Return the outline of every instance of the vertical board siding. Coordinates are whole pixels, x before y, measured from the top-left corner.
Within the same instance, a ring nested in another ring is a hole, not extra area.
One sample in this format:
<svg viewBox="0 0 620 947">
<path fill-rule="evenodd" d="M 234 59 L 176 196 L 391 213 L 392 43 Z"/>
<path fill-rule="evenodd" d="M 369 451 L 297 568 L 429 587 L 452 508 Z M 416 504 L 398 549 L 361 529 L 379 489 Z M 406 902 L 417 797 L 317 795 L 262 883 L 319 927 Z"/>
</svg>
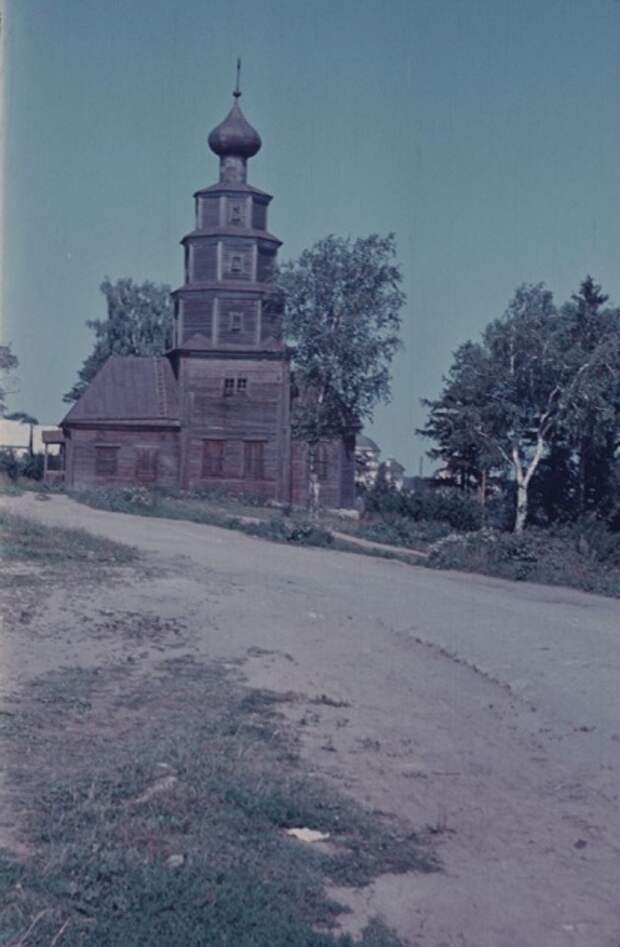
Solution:
<svg viewBox="0 0 620 947">
<path fill-rule="evenodd" d="M 71 433 L 71 444 L 70 477 L 72 485 L 84 487 L 119 486 L 136 483 L 142 483 L 174 489 L 178 484 L 179 456 L 179 437 L 176 431 L 141 430 L 137 429 L 127 430 L 74 429 Z M 101 455 L 101 448 L 115 451 L 116 457 L 116 472 L 102 472 L 101 464 L 97 465 L 97 454 Z"/>
<path fill-rule="evenodd" d="M 192 264 L 190 268 L 190 276 L 192 282 L 205 282 L 217 279 L 217 241 L 210 239 L 204 239 L 192 243 L 192 253 L 191 251 Z"/>
<path fill-rule="evenodd" d="M 198 205 L 197 229 L 201 230 L 218 227 L 219 221 L 219 196 L 207 198 L 199 198 Z"/>
</svg>

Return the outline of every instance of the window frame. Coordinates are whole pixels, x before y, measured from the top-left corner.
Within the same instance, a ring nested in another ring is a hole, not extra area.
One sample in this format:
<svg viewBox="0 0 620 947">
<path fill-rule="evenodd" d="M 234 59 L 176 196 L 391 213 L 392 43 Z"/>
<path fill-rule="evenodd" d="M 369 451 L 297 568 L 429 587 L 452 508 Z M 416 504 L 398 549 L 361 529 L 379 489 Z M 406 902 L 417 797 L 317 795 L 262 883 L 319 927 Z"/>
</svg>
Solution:
<svg viewBox="0 0 620 947">
<path fill-rule="evenodd" d="M 229 208 L 228 221 L 229 225 L 236 226 L 243 226 L 244 222 L 243 215 L 243 207 L 241 203 L 237 201 L 230 203 Z"/>
<path fill-rule="evenodd" d="M 232 253 L 230 258 L 230 262 L 229 271 L 231 275 L 244 274 L 244 259 L 243 254 L 239 253 Z"/>
<path fill-rule="evenodd" d="M 230 334 L 242 334 L 244 330 L 244 316 L 243 312 L 236 311 L 232 311 L 228 313 L 229 319 L 228 330 Z"/>
<path fill-rule="evenodd" d="M 136 445 L 135 471 L 134 469 L 136 480 L 143 482 L 153 482 L 157 480 L 159 455 L 159 448 L 155 445 Z M 141 460 L 147 456 L 149 461 L 141 470 Z"/>
<path fill-rule="evenodd" d="M 243 443 L 243 475 L 244 479 L 259 480 L 265 480 L 265 440 L 245 440 Z"/>
<path fill-rule="evenodd" d="M 120 445 L 102 444 L 95 444 L 95 457 L 94 468 L 95 476 L 102 477 L 118 477 L 118 466 Z M 108 469 L 102 469 L 102 462 L 105 456 L 114 461 Z"/>
<path fill-rule="evenodd" d="M 225 475 L 224 468 L 225 450 L 226 440 L 221 438 L 207 438 L 202 441 L 201 478 L 218 477 L 222 477 Z M 217 445 L 217 449 L 210 453 L 211 449 Z"/>
</svg>

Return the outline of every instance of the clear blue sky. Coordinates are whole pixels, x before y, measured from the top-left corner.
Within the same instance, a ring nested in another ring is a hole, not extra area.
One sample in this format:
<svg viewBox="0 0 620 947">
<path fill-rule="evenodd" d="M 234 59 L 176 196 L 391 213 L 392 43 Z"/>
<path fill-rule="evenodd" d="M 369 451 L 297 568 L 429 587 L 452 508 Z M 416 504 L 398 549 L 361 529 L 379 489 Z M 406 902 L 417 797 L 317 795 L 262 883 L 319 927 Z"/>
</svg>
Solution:
<svg viewBox="0 0 620 947">
<path fill-rule="evenodd" d="M 65 412 L 61 400 L 92 344 L 84 320 L 104 315 L 101 279 L 123 276 L 179 284 L 183 275 L 179 238 L 192 227 L 192 191 L 217 180 L 216 162 L 205 139 L 230 108 L 236 55 L 243 56 L 243 110 L 262 135 L 264 148 L 250 164 L 250 182 L 274 194 L 269 227 L 284 241 L 283 260 L 327 234 L 395 233 L 408 297 L 402 332 L 406 348 L 394 365 L 393 402 L 377 411 L 372 432 L 386 455 L 395 454 L 414 473 L 426 445 L 414 439 L 413 428 L 424 420 L 419 398 L 436 395 L 455 348 L 502 312 L 519 282 L 544 280 L 562 301 L 589 271 L 620 304 L 620 1 L 608 0 L 183 0 L 6 0 L 7 118 L 5 233 L 7 245 L 2 332 L 20 359 L 21 391 L 10 404 L 55 424 Z"/>
</svg>

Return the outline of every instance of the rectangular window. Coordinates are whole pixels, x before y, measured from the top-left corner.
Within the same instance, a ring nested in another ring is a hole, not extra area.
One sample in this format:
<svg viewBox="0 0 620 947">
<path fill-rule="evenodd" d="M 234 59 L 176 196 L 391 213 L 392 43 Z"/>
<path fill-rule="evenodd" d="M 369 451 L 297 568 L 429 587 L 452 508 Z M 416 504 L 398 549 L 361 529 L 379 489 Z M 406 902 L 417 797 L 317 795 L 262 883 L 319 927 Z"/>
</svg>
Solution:
<svg viewBox="0 0 620 947">
<path fill-rule="evenodd" d="M 239 274 L 243 272 L 243 259 L 241 255 L 237 254 L 233 254 L 231 258 L 230 268 L 230 272 L 234 274 Z"/>
<path fill-rule="evenodd" d="M 264 479 L 264 441 L 246 441 L 244 444 L 244 477 L 251 479 L 260 480 Z"/>
<path fill-rule="evenodd" d="M 239 225 L 243 223 L 242 209 L 240 204 L 235 203 L 230 206 L 229 222 L 233 225 Z"/>
<path fill-rule="evenodd" d="M 135 470 L 136 478 L 142 482 L 151 482 L 157 479 L 157 474 L 158 450 L 154 447 L 138 447 L 136 450 L 136 468 Z"/>
<path fill-rule="evenodd" d="M 221 440 L 207 440 L 203 442 L 202 467 L 202 477 L 222 476 L 224 472 L 224 451 L 225 441 Z"/>
<path fill-rule="evenodd" d="M 243 377 L 239 377 L 237 380 L 237 393 L 243 395 L 247 393 L 247 378 Z"/>
<path fill-rule="evenodd" d="M 101 476 L 116 476 L 118 472 L 118 447 L 105 445 L 107 446 L 95 446 L 95 474 Z"/>
<path fill-rule="evenodd" d="M 231 333 L 238 334 L 242 332 L 243 328 L 243 314 L 236 312 L 231 312 L 229 315 L 229 330 Z"/>
<path fill-rule="evenodd" d="M 224 384 L 223 393 L 224 397 L 229 397 L 233 395 L 235 390 L 235 379 L 230 377 L 224 378 Z"/>
</svg>

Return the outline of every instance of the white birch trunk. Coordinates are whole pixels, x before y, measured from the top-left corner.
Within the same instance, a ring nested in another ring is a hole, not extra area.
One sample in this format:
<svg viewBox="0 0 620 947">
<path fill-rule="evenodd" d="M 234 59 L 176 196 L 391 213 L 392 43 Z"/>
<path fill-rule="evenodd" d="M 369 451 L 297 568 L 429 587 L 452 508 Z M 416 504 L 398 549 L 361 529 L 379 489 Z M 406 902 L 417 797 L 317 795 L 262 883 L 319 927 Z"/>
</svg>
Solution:
<svg viewBox="0 0 620 947">
<path fill-rule="evenodd" d="M 520 534 L 524 529 L 528 513 L 529 499 L 529 486 L 531 479 L 539 464 L 544 452 L 545 443 L 543 435 L 538 433 L 536 448 L 528 466 L 524 469 L 517 446 L 513 447 L 512 460 L 515 471 L 517 486 L 517 500 L 514 532 Z"/>
</svg>

